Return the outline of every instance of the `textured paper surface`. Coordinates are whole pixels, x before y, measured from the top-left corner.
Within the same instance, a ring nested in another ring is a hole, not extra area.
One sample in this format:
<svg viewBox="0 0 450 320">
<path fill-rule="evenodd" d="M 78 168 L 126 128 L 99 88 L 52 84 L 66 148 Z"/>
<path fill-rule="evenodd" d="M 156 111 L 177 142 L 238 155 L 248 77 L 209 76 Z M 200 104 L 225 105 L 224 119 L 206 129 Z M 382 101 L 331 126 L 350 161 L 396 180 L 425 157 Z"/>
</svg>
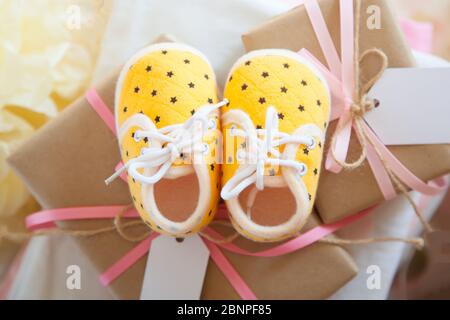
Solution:
<svg viewBox="0 0 450 320">
<path fill-rule="evenodd" d="M 334 222 L 384 201 L 384 199 L 371 170 L 366 161 L 362 166 L 354 170 L 344 170 L 338 175 L 322 169 L 315 205 L 323 221 L 329 223 Z M 284 48 L 296 51 L 306 48 L 323 63 L 326 63 L 308 16 L 304 6 L 299 6 L 246 33 L 242 37 L 245 46 L 248 51 L 267 48 Z M 415 66 L 415 61 L 392 12 L 386 0 L 362 0 L 362 13 L 366 12 L 368 6 L 375 5 L 380 8 L 381 28 L 370 30 L 366 27 L 365 14 L 360 24 L 360 36 L 359 41 L 361 53 L 374 47 L 380 49 L 387 55 L 390 68 L 402 68 Z M 410 170 L 422 180 L 427 181 L 450 172 L 450 145 L 442 145 L 389 146 L 390 151 Z M 340 53 L 340 42 L 339 1 L 335 0 L 319 0 L 319 4 L 336 48 Z M 367 79 L 379 69 L 379 61 L 374 57 L 368 57 L 361 67 L 362 79 Z M 352 134 L 349 150 L 348 161 L 358 159 L 360 152 L 360 146 L 356 138 Z M 327 141 L 330 141 L 331 135 L 335 131 L 336 120 L 330 124 L 327 134 Z M 326 143 L 324 153 L 328 152 L 328 143 Z"/>
<path fill-rule="evenodd" d="M 120 159 L 117 140 L 88 104 L 84 98 L 80 98 L 76 103 L 69 107 L 54 120 L 43 128 L 9 158 L 9 162 L 44 208 L 122 204 L 125 205 L 131 203 L 128 187 L 120 180 L 108 187 L 104 183 L 104 179 L 109 176 Z M 269 259 L 241 256 L 224 251 L 225 255 L 259 298 L 264 299 L 317 299 L 326 298 L 354 277 L 357 272 L 357 267 L 346 251 L 338 246 L 317 243 L 292 254 Z M 77 242 L 99 272 L 103 272 L 137 244 L 125 241 L 116 232 L 88 238 L 77 238 Z M 108 287 L 116 298 L 125 299 L 139 299 L 146 261 L 143 257 Z M 208 265 L 201 299 L 239 299 L 239 297 L 216 265 L 210 260 Z M 100 95 L 112 110 L 115 84 L 118 75 L 118 71 L 96 87 Z M 112 221 L 95 220 L 63 223 L 64 227 L 74 229 L 93 229 L 112 225 Z M 236 243 L 251 251 L 259 251 L 275 245 L 260 244 L 240 238 Z M 137 227 L 126 231 L 134 235 L 142 234 L 145 229 Z M 319 224 L 316 214 L 310 218 L 308 227 Z"/>
<path fill-rule="evenodd" d="M 381 102 L 378 108 L 366 114 L 365 118 L 367 122 L 385 145 L 437 144 L 443 144 L 450 143 L 450 91 L 448 90 L 450 82 L 450 67 L 445 68 L 395 68 L 386 70 L 382 77 L 369 92 L 369 97 L 377 99 Z"/>
<path fill-rule="evenodd" d="M 141 300 L 199 300 L 201 293 L 204 279 L 209 258 L 209 252 L 199 236 L 196 235 L 185 239 L 183 242 L 178 242 L 173 238 L 165 236 L 161 236 L 152 241 L 150 252 L 147 259 L 141 293 Z"/>
</svg>

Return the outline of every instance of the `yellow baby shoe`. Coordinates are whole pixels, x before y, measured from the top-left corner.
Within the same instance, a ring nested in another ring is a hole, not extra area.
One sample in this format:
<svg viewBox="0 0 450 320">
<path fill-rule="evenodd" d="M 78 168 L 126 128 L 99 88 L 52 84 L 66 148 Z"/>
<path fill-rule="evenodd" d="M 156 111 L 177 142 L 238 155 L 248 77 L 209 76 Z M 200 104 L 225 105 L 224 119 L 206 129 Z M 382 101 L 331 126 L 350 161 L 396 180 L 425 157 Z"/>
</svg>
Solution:
<svg viewBox="0 0 450 320">
<path fill-rule="evenodd" d="M 150 228 L 157 232 L 176 237 L 183 237 L 198 232 L 213 219 L 219 198 L 219 174 L 221 169 L 216 160 L 220 133 L 219 108 L 227 102 L 217 102 L 217 87 L 214 72 L 208 60 L 198 51 L 188 46 L 176 43 L 160 43 L 145 48 L 132 57 L 121 72 L 116 88 L 115 107 L 116 124 L 120 148 L 124 166 L 105 182 L 109 183 L 127 170 L 129 187 L 134 204 L 141 217 Z"/>
<path fill-rule="evenodd" d="M 229 75 L 224 95 L 229 102 L 223 109 L 222 121 L 224 142 L 223 186 L 221 194 L 231 214 L 230 218 L 234 226 L 242 235 L 255 241 L 266 242 L 278 241 L 296 235 L 304 225 L 311 212 L 316 192 L 322 159 L 324 138 L 330 114 L 330 93 L 326 82 L 320 73 L 311 64 L 295 53 L 287 50 L 270 49 L 251 52 L 237 61 Z"/>
</svg>

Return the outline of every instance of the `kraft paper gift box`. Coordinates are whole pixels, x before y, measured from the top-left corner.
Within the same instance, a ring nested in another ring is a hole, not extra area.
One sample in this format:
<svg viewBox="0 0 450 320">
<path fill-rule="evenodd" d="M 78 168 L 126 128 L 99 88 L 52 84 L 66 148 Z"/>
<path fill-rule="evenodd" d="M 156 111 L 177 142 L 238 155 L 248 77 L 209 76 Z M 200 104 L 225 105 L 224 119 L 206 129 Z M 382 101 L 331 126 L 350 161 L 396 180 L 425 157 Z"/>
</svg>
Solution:
<svg viewBox="0 0 450 320">
<path fill-rule="evenodd" d="M 9 159 L 10 164 L 25 182 L 44 209 L 71 207 L 111 205 L 126 205 L 131 203 L 128 188 L 124 182 L 119 181 L 107 187 L 104 182 L 121 159 L 116 138 L 83 97 L 82 97 L 44 127 L 15 153 Z M 343 248 L 331 244 L 316 243 L 294 253 L 274 258 L 259 258 L 237 255 L 224 250 L 224 253 L 258 298 L 267 299 L 317 299 L 326 298 L 354 277 L 358 270 L 353 260 Z M 99 272 L 103 272 L 136 245 L 125 240 L 115 232 L 86 238 L 77 238 L 77 242 Z M 122 299 L 139 299 L 147 258 L 142 258 L 109 286 L 115 297 Z M 239 297 L 216 265 L 210 260 L 208 265 L 203 288 L 202 299 L 238 299 Z M 116 80 L 118 76 L 117 72 L 96 87 L 99 94 L 112 110 Z M 72 229 L 94 229 L 111 225 L 112 221 L 87 221 L 65 222 L 62 227 Z M 250 251 L 260 251 L 272 245 L 260 244 L 243 239 L 238 239 L 237 244 Z M 309 228 L 319 223 L 317 216 L 313 216 L 308 223 Z M 129 231 L 136 235 L 144 231 L 140 226 Z"/>
<path fill-rule="evenodd" d="M 352 170 L 342 170 L 338 175 L 323 169 L 321 174 L 315 206 L 322 220 L 327 223 L 334 222 L 379 203 L 385 200 L 366 160 L 359 168 Z M 266 23 L 246 33 L 241 37 L 247 51 L 270 48 L 283 48 L 295 51 L 305 48 L 325 65 L 327 65 L 304 5 L 302 5 L 272 19 Z M 387 55 L 389 66 L 399 68 L 416 66 L 410 49 L 406 42 L 393 13 L 386 0 L 363 0 L 361 8 L 360 32 L 359 43 L 361 53 L 372 48 L 379 48 Z M 416 145 L 388 146 L 389 150 L 411 171 L 423 181 L 428 181 L 450 172 L 450 145 Z M 319 0 L 318 2 L 336 48 L 340 53 L 340 15 L 339 0 Z M 366 22 L 368 6 L 374 6 L 380 7 L 381 29 L 369 29 Z M 374 57 L 367 57 L 361 67 L 362 79 L 367 79 L 379 68 L 379 64 Z M 361 152 L 360 144 L 352 133 L 348 156 L 349 162 L 357 158 Z M 334 131 L 337 121 L 333 121 L 328 129 L 326 142 L 329 142 Z M 327 154 L 329 143 L 326 143 L 324 155 Z"/>
</svg>

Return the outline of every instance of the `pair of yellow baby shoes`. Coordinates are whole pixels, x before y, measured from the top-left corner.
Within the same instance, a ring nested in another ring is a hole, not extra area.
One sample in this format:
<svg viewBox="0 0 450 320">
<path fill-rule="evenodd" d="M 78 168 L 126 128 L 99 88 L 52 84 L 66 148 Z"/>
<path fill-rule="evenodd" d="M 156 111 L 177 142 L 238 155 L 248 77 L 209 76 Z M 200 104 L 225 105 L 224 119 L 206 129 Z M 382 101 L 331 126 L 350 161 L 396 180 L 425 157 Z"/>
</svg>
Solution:
<svg viewBox="0 0 450 320">
<path fill-rule="evenodd" d="M 255 241 L 278 241 L 292 236 L 299 232 L 310 214 L 315 196 L 321 164 L 323 143 L 330 112 L 330 99 L 328 87 L 323 77 L 312 65 L 293 52 L 279 49 L 254 51 L 240 58 L 231 69 L 224 91 L 224 99 L 219 102 L 216 81 L 213 69 L 205 56 L 191 47 L 176 43 L 161 43 L 145 48 L 132 57 L 122 71 L 116 88 L 115 111 L 117 132 L 124 166 L 113 178 L 126 170 L 131 194 L 136 208 L 147 225 L 157 232 L 177 237 L 185 237 L 200 231 L 213 220 L 221 196 L 226 202 L 232 224 L 239 233 Z"/>
</svg>

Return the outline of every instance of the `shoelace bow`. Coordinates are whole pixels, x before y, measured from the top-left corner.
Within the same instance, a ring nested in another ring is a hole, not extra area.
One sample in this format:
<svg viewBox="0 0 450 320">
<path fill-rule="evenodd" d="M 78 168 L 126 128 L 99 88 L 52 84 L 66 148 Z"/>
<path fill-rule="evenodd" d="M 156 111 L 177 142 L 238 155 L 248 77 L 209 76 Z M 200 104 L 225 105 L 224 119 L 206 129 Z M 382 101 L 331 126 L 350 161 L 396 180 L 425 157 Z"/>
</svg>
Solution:
<svg viewBox="0 0 450 320">
<path fill-rule="evenodd" d="M 202 107 L 184 123 L 167 126 L 157 130 L 137 130 L 134 134 L 134 139 L 138 142 L 145 138 L 149 138 L 150 146 L 152 141 L 158 141 L 162 143 L 162 147 L 141 148 L 141 155 L 128 161 L 123 167 L 118 170 L 109 178 L 104 182 L 109 185 L 125 171 L 137 181 L 146 184 L 154 184 L 163 178 L 177 159 L 180 159 L 182 155 L 192 154 L 198 152 L 206 152 L 205 147 L 202 140 L 208 129 L 211 129 L 208 123 L 208 116 L 214 111 L 227 104 L 228 100 L 224 100 L 219 103 Z M 158 169 L 154 174 L 148 176 L 140 173 L 139 169 L 148 169 L 151 168 Z M 195 126 L 200 122 L 201 127 Z"/>
<path fill-rule="evenodd" d="M 264 190 L 264 172 L 266 166 L 281 166 L 294 168 L 299 176 L 304 176 L 307 172 L 307 166 L 303 163 L 289 159 L 281 159 L 282 155 L 278 149 L 281 145 L 292 144 L 302 144 L 307 146 L 311 151 L 315 146 L 315 141 L 313 137 L 304 135 L 291 135 L 278 131 L 279 123 L 277 110 L 271 106 L 266 110 L 266 118 L 265 129 L 257 129 L 255 134 L 250 134 L 243 130 L 232 127 L 230 135 L 240 137 L 247 139 L 249 150 L 245 151 L 241 150 L 237 157 L 245 161 L 244 165 L 239 168 L 235 174 L 225 185 L 222 190 L 221 195 L 224 200 L 228 200 L 237 196 L 245 189 L 252 184 L 256 184 L 256 190 Z M 257 150 L 251 150 L 253 145 Z"/>
</svg>

